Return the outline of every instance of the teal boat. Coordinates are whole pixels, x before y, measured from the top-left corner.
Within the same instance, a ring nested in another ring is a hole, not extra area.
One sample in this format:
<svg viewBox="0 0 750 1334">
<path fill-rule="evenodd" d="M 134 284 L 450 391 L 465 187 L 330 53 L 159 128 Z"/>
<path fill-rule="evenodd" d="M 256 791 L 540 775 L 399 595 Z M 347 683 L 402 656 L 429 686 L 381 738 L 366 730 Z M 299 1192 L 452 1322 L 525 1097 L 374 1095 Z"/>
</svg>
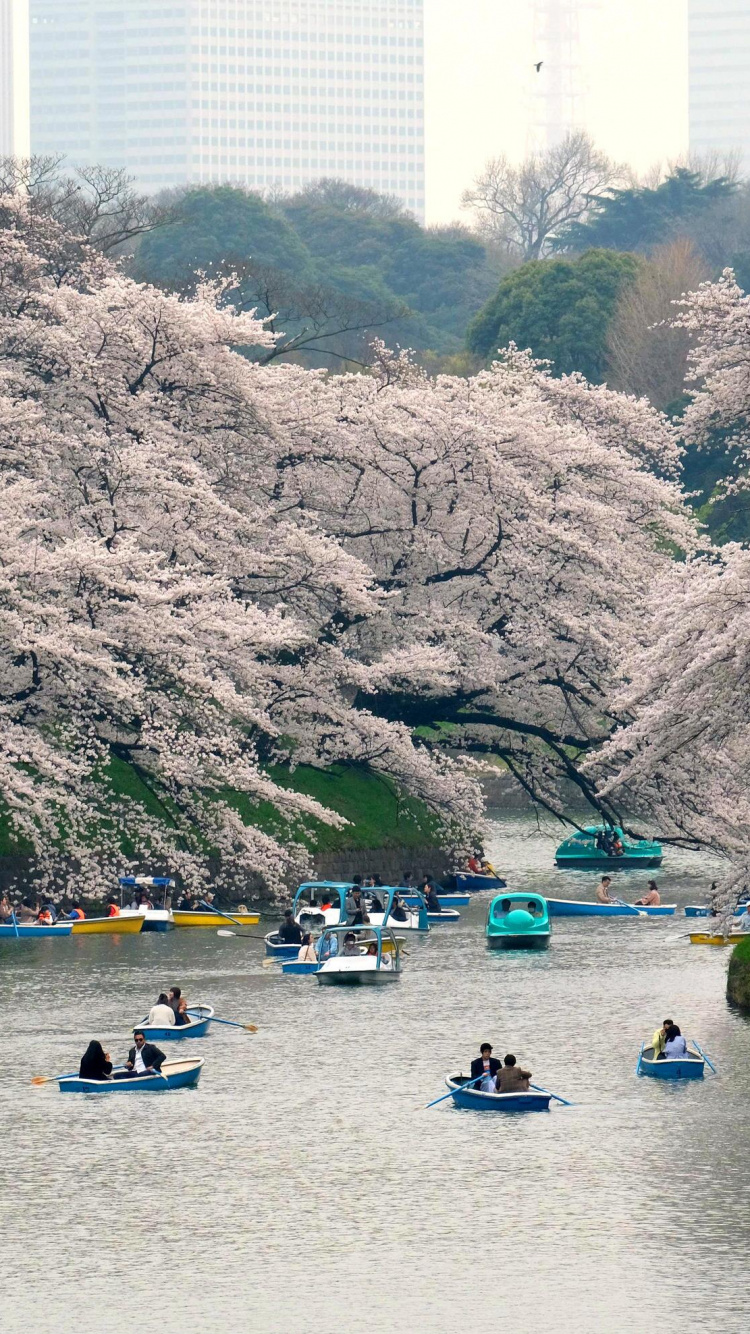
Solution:
<svg viewBox="0 0 750 1334">
<path fill-rule="evenodd" d="M 621 828 L 603 825 L 586 827 L 561 843 L 556 851 L 555 858 L 557 867 L 598 870 L 642 869 L 661 866 L 663 856 L 661 845 L 655 841 L 644 839 L 634 839 L 624 834 Z M 609 852 L 616 837 L 622 843 L 622 853 Z"/>
<path fill-rule="evenodd" d="M 550 936 L 550 922 L 546 900 L 540 895 L 515 892 L 495 895 L 490 904 L 486 924 L 487 945 L 493 949 L 543 949 L 548 947 Z"/>
</svg>

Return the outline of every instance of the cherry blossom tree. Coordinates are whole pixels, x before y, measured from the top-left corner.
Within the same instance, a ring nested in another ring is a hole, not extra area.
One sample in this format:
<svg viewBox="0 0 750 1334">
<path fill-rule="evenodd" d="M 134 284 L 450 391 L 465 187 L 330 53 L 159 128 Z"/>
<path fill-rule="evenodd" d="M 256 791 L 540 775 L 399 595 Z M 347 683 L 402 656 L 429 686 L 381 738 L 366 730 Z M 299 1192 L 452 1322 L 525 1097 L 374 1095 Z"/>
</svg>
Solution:
<svg viewBox="0 0 750 1334">
<path fill-rule="evenodd" d="M 255 318 L 222 306 L 222 289 L 206 286 L 188 302 L 135 283 L 16 199 L 0 204 L 0 497 L 4 534 L 0 612 L 0 783 L 10 824 L 35 848 L 42 873 L 51 875 L 64 855 L 78 862 L 86 885 L 101 885 L 102 868 L 121 865 L 123 841 L 132 848 L 132 860 L 165 861 L 194 880 L 205 875 L 208 850 L 218 852 L 225 881 L 261 870 L 272 885 L 305 866 L 301 847 L 288 847 L 240 819 L 230 792 L 272 804 L 282 818 L 338 820 L 313 800 L 271 783 L 264 766 L 272 759 L 323 762 L 343 757 L 388 772 L 440 810 L 469 824 L 479 808 L 476 784 L 416 747 L 403 724 L 384 725 L 348 707 L 357 682 L 337 639 L 336 624 L 371 617 L 378 603 L 366 566 L 305 514 L 270 504 L 258 478 L 274 476 L 278 456 L 294 450 L 287 423 L 274 420 L 263 403 L 264 381 L 232 347 L 270 338 Z M 129 765 L 151 797 L 151 809 L 128 797 L 102 797 L 109 765 L 118 760 Z"/>
<path fill-rule="evenodd" d="M 727 904 L 750 879 L 750 695 L 747 688 L 750 647 L 750 551 L 736 543 L 717 548 L 709 546 L 683 564 L 673 563 L 661 573 L 645 606 L 642 629 L 624 658 L 624 684 L 612 702 L 624 722 L 591 766 L 604 794 L 655 817 L 664 836 L 715 848 L 730 858 L 724 883 Z M 694 339 L 688 366 L 693 395 L 682 422 L 686 440 L 696 446 L 724 444 L 736 474 L 727 489 L 747 487 L 750 440 L 750 303 L 727 270 L 719 282 L 704 284 L 683 301 L 675 322 Z"/>
</svg>

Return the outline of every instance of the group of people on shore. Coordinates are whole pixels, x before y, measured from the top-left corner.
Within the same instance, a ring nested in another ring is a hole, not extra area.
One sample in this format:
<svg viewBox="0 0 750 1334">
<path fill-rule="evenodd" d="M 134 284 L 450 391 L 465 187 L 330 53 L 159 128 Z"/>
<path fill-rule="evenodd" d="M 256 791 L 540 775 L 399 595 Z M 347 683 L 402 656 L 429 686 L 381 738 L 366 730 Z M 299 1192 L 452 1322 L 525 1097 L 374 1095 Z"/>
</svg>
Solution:
<svg viewBox="0 0 750 1334">
<path fill-rule="evenodd" d="M 135 1028 L 133 1043 L 123 1067 L 114 1072 L 110 1052 L 105 1051 L 100 1041 L 91 1040 L 80 1062 L 79 1078 L 98 1081 L 113 1079 L 123 1079 L 159 1073 L 166 1056 L 156 1045 L 148 1041 L 142 1029 Z M 143 1028 L 178 1026 L 192 1022 L 187 1011 L 187 1002 L 179 986 L 173 986 L 166 992 L 161 992 L 149 1013 Z"/>
<path fill-rule="evenodd" d="M 480 1055 L 471 1061 L 471 1081 L 480 1092 L 505 1094 L 529 1091 L 532 1072 L 525 1070 L 518 1065 L 516 1055 L 507 1053 L 502 1062 L 498 1059 L 492 1056 L 492 1045 L 484 1041 L 480 1046 Z"/>
</svg>

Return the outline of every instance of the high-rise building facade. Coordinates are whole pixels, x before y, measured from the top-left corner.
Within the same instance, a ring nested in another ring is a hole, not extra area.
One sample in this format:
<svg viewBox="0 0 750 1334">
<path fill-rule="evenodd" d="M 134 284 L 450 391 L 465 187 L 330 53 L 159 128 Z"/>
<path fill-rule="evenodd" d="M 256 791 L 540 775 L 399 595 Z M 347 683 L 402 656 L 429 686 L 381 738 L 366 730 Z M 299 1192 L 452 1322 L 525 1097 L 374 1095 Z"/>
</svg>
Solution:
<svg viewBox="0 0 750 1334">
<path fill-rule="evenodd" d="M 689 138 L 691 151 L 697 153 L 718 152 L 722 154 L 735 153 L 741 156 L 745 168 L 750 167 L 750 0 L 688 0 L 689 78 Z"/>
<path fill-rule="evenodd" d="M 31 0 L 31 138 L 35 153 L 65 152 L 73 163 L 99 163 L 126 168 L 142 188 L 153 191 L 186 183 L 237 182 L 253 188 L 290 191 L 326 175 L 397 195 L 421 219 L 424 209 L 423 0 L 62 0 Z"/>
<path fill-rule="evenodd" d="M 28 157 L 30 150 L 29 100 L 29 25 L 28 0 L 0 0 L 0 156 Z"/>
</svg>

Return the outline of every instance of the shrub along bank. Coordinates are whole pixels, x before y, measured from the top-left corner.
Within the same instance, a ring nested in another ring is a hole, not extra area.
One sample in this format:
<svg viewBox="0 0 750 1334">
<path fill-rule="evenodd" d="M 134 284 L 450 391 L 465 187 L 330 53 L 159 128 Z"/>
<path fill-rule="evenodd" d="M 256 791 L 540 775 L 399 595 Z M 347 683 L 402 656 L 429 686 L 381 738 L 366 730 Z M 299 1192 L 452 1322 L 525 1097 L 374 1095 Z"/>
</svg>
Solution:
<svg viewBox="0 0 750 1334">
<path fill-rule="evenodd" d="M 744 938 L 734 947 L 729 965 L 727 983 L 727 995 L 728 999 L 743 1009 L 750 1010 L 750 938 Z"/>
</svg>

